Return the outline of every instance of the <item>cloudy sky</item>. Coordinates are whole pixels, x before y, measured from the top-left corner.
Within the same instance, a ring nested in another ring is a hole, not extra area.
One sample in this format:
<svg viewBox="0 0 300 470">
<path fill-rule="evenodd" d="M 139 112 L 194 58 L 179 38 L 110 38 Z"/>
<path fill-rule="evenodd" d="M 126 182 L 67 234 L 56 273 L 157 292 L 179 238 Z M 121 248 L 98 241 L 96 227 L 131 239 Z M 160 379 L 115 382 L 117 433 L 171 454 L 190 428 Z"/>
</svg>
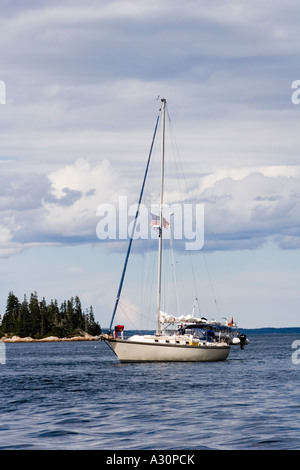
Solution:
<svg viewBox="0 0 300 470">
<path fill-rule="evenodd" d="M 0 33 L 1 46 L 0 79 L 6 86 L 6 104 L 0 104 L 1 139 L 0 144 L 0 266 L 1 280 L 0 311 L 4 313 L 8 292 L 12 290 L 20 299 L 36 290 L 40 298 L 63 300 L 78 294 L 84 307 L 93 305 L 96 318 L 104 328 L 109 324 L 124 259 L 124 244 L 101 242 L 96 233 L 98 205 L 104 203 L 117 204 L 119 196 L 126 195 L 131 202 L 138 196 L 159 105 L 157 95 L 166 97 L 187 182 L 194 200 L 205 204 L 205 257 L 220 316 L 233 317 L 244 327 L 283 326 L 300 326 L 300 180 L 299 147 L 300 105 L 292 103 L 292 82 L 300 79 L 299 3 L 295 0 L 280 1 L 158 0 L 147 1 L 61 0 L 17 1 L 0 0 Z M 186 253 L 178 252 L 178 264 L 185 273 Z M 187 314 L 193 302 L 193 295 L 182 300 Z M 132 290 L 127 302 L 137 307 Z M 205 308 L 207 287 L 201 290 Z M 212 306 L 206 314 L 216 316 Z"/>
</svg>

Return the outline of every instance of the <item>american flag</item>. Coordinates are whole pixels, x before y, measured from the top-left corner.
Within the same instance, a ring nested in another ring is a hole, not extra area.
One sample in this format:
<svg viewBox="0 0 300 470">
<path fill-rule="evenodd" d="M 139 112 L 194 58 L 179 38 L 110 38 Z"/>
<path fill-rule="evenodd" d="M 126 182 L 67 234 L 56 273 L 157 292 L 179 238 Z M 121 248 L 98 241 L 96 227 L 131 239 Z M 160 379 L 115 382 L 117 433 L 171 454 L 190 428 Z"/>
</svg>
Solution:
<svg viewBox="0 0 300 470">
<path fill-rule="evenodd" d="M 158 227 L 160 223 L 160 217 L 151 213 L 151 226 L 154 227 Z M 163 217 L 163 227 L 167 229 L 169 228 L 169 224 L 167 220 Z"/>
<path fill-rule="evenodd" d="M 151 213 L 151 224 L 152 228 L 154 226 L 159 226 L 160 222 L 160 217 Z"/>
<path fill-rule="evenodd" d="M 169 223 L 164 217 L 163 219 L 163 227 L 167 229 L 169 228 Z"/>
</svg>

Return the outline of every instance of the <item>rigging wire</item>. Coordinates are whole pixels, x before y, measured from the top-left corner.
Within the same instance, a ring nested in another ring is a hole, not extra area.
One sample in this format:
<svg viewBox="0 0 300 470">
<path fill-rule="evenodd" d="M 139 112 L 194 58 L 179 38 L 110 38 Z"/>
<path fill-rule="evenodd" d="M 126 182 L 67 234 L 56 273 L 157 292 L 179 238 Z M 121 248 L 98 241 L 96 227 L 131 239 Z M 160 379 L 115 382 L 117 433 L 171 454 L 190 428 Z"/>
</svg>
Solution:
<svg viewBox="0 0 300 470">
<path fill-rule="evenodd" d="M 185 184 L 186 191 L 189 202 L 191 202 L 191 199 L 183 167 L 178 147 L 176 140 L 172 122 L 169 111 L 167 106 L 167 114 L 169 122 L 170 128 L 170 133 L 173 150 L 175 166 L 179 187 L 180 196 L 183 201 L 184 192 L 182 188 L 180 175 L 181 175 Z M 198 299 L 197 285 L 192 257 L 189 250 L 189 255 L 190 261 L 193 280 L 195 293 L 195 297 Z M 177 155 L 178 162 L 177 164 L 176 156 Z M 177 168 L 179 163 L 180 169 Z"/>
<path fill-rule="evenodd" d="M 172 137 L 172 144 L 175 148 L 181 171 L 182 176 L 184 181 L 188 200 L 191 204 L 191 198 L 190 193 L 185 175 L 183 168 L 182 162 L 176 140 L 172 122 L 169 111 L 167 106 L 167 114 L 169 122 L 170 128 L 170 133 Z M 201 249 L 209 281 L 218 315 L 220 315 L 219 308 L 216 297 L 211 277 L 205 255 L 204 245 Z M 196 296 L 195 300 L 197 303 L 200 312 L 200 307 L 198 303 L 198 299 L 199 299 L 197 291 L 197 286 L 192 257 L 190 251 L 189 252 L 190 260 L 193 279 L 195 292 Z M 176 159 L 175 164 L 179 182 L 180 181 Z M 179 184 L 180 190 L 181 195 L 182 195 L 180 182 Z M 175 156 L 174 149 L 173 151 Z"/>
<path fill-rule="evenodd" d="M 139 330 L 142 328 L 139 328 L 137 324 L 133 321 L 132 314 L 130 317 L 127 313 L 127 311 L 128 311 L 132 312 L 140 317 L 147 319 L 149 322 L 149 318 L 145 317 L 139 310 L 137 310 L 131 306 L 130 306 L 127 304 L 122 300 L 120 300 L 119 305 L 120 312 L 121 312 L 124 317 L 126 317 L 126 318 L 131 325 L 132 325 L 133 329 Z M 151 321 L 154 322 L 154 320 Z"/>
<path fill-rule="evenodd" d="M 218 315 L 219 316 L 220 314 L 218 305 L 214 290 L 213 285 L 210 274 L 208 267 L 208 266 L 205 255 L 204 249 L 202 249 L 202 253 L 206 268 L 207 273 L 209 280 L 212 292 Z"/>
<path fill-rule="evenodd" d="M 142 272 L 143 276 L 142 280 L 141 299 L 141 316 L 149 321 L 151 310 L 151 301 L 154 297 L 153 293 L 155 281 L 154 280 L 156 270 L 155 269 L 155 250 L 153 249 L 154 241 L 149 238 L 147 245 L 147 253 L 143 256 L 142 261 Z M 152 316 L 150 320 L 152 322 Z"/>
<path fill-rule="evenodd" d="M 149 181 L 146 177 L 152 165 L 153 158 L 149 159 L 156 144 L 155 138 L 159 117 L 158 115 L 149 155 L 137 212 L 132 235 L 130 239 L 128 250 L 117 297 L 115 307 L 111 321 L 110 327 L 110 331 L 119 302 L 122 312 L 132 325 L 134 322 L 127 316 L 126 311 L 132 311 L 139 314 L 141 318 L 146 318 L 149 323 L 149 309 L 147 318 L 144 314 L 146 307 L 150 308 L 151 300 L 153 297 L 154 262 L 150 263 L 147 262 L 147 272 L 142 271 L 142 281 L 145 281 L 145 287 L 142 282 L 141 297 L 141 308 L 139 313 L 129 305 L 125 307 L 124 303 L 120 301 L 120 296 L 129 254 L 130 251 L 139 210 L 142 200 L 146 200 L 146 195 L 149 188 Z M 170 133 L 175 165 L 175 174 L 177 178 L 179 193 L 182 201 L 187 200 L 191 203 L 191 198 L 178 147 L 168 107 L 166 106 L 167 115 L 169 123 L 168 129 Z M 178 296 L 178 290 L 176 274 L 176 265 L 174 257 L 174 249 L 172 241 L 172 236 L 170 236 L 170 245 L 172 258 L 171 263 L 173 269 L 173 273 L 175 286 L 176 302 L 178 313 L 180 316 L 180 308 Z M 195 294 L 195 301 L 193 307 L 194 311 L 196 303 L 201 315 L 200 308 L 198 302 L 199 297 L 193 261 L 190 251 L 188 249 Z M 150 256 L 152 262 L 153 261 L 154 253 L 153 247 L 150 243 L 157 241 L 149 235 L 147 247 L 147 256 L 142 255 L 145 262 L 150 260 L 146 259 Z M 204 252 L 204 248 L 202 246 L 202 253 L 215 304 L 219 314 L 218 305 Z M 150 291 L 148 300 L 146 294 L 146 286 Z M 184 182 L 185 190 L 182 186 L 182 181 Z M 171 231 L 171 222 L 170 224 L 170 233 Z M 152 264 L 152 272 L 150 266 Z M 151 284 L 151 289 L 149 289 Z"/>
<path fill-rule="evenodd" d="M 142 278 L 141 297 L 141 317 L 147 320 L 146 324 L 153 321 L 152 315 L 153 313 L 151 309 L 153 306 L 150 301 L 154 299 L 153 293 L 155 282 L 154 283 L 155 271 L 155 252 L 154 248 L 156 240 L 153 238 L 151 233 L 152 229 L 148 219 L 148 239 L 143 241 L 146 249 L 142 255 L 142 269 L 141 274 Z M 152 152 L 152 156 L 149 167 L 148 173 L 148 177 L 145 184 L 145 188 L 143 198 L 143 203 L 146 207 L 150 215 L 151 191 L 151 187 L 150 182 L 151 178 L 151 174 L 155 172 L 155 165 L 157 149 L 157 139 L 155 139 Z"/>
<path fill-rule="evenodd" d="M 181 316 L 180 315 L 179 298 L 178 293 L 177 279 L 176 272 L 176 268 L 174 256 L 174 251 L 173 247 L 172 236 L 170 236 L 170 244 L 172 260 L 173 272 L 175 287 L 176 304 L 177 308 L 177 316 Z M 171 218 L 172 216 L 174 214 L 171 214 Z M 170 226 L 171 228 L 171 223 Z"/>
<path fill-rule="evenodd" d="M 133 238 L 135 230 L 140 207 L 143 195 L 145 183 L 147 178 L 148 171 L 152 153 L 152 151 L 158 126 L 160 114 L 158 114 L 155 127 L 151 145 L 150 149 L 147 163 L 142 186 L 135 218 L 134 221 L 132 232 L 129 243 L 126 256 L 122 274 L 117 295 L 109 329 L 111 331 L 112 326 L 118 305 L 122 289 L 126 271 L 129 257 L 131 249 Z"/>
</svg>

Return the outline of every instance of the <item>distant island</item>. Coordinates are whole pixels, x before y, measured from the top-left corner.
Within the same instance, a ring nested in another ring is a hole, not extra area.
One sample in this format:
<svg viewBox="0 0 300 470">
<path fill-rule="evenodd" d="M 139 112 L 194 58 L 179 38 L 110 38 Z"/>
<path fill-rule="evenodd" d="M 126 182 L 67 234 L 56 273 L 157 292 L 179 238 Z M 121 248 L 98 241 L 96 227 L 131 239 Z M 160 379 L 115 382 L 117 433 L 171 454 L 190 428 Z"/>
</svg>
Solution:
<svg viewBox="0 0 300 470">
<path fill-rule="evenodd" d="M 300 334 L 300 327 L 277 327 L 279 328 L 273 327 L 264 327 L 260 328 L 256 328 L 248 329 L 239 328 L 239 331 L 244 334 L 296 334 Z"/>
<path fill-rule="evenodd" d="M 102 330 L 98 322 L 95 321 L 92 305 L 84 311 L 81 306 L 81 302 L 78 296 L 72 297 L 68 300 L 63 301 L 59 307 L 56 299 L 47 303 L 44 297 L 40 301 L 36 292 L 30 294 L 29 302 L 25 294 L 21 303 L 11 290 L 8 295 L 5 312 L 0 320 L 0 341 L 8 342 L 67 341 L 90 341 L 99 339 Z M 279 328 L 265 327 L 263 328 L 239 329 L 240 332 L 246 334 L 300 334 L 300 327 L 285 327 Z"/>
<path fill-rule="evenodd" d="M 102 331 L 99 323 L 95 321 L 94 314 L 92 305 L 83 312 L 80 300 L 78 296 L 72 297 L 68 300 L 63 301 L 59 307 L 56 299 L 47 304 L 45 298 L 39 300 L 36 292 L 31 293 L 29 302 L 25 294 L 22 302 L 15 296 L 13 292 L 9 292 L 6 306 L 6 310 L 2 318 L 0 318 L 0 340 L 8 342 L 40 341 L 83 340 L 89 340 L 96 339 Z"/>
</svg>

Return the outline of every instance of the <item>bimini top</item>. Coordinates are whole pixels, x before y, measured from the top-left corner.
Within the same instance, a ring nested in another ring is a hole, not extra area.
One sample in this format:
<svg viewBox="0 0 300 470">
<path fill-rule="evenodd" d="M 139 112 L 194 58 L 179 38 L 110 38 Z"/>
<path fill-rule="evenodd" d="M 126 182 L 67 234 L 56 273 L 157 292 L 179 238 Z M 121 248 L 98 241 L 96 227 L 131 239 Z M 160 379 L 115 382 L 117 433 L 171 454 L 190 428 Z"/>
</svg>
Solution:
<svg viewBox="0 0 300 470">
<path fill-rule="evenodd" d="M 195 329 L 209 329 L 225 331 L 231 330 L 230 326 L 225 325 L 218 323 L 191 323 L 183 325 L 182 329 L 184 330 Z"/>
</svg>

